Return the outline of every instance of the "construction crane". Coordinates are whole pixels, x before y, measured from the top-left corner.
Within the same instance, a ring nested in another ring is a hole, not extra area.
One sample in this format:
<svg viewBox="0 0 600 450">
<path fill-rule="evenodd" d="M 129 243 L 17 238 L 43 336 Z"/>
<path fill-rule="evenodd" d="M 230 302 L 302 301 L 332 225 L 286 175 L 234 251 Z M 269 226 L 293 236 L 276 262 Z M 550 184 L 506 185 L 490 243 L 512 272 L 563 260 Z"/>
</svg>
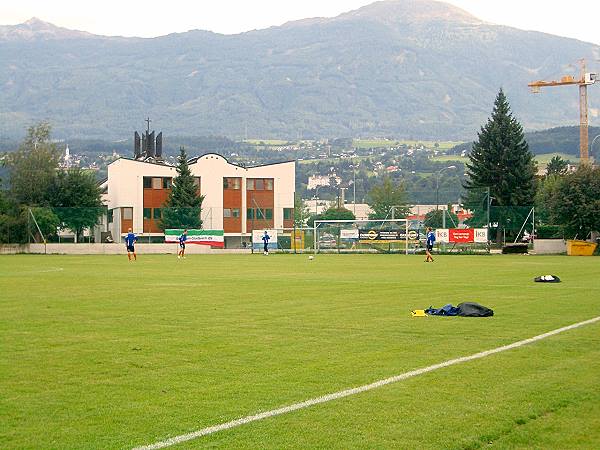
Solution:
<svg viewBox="0 0 600 450">
<path fill-rule="evenodd" d="M 581 74 L 579 80 L 570 75 L 564 76 L 558 81 L 535 81 L 528 84 L 533 93 L 539 93 L 542 87 L 573 85 L 579 85 L 580 112 L 580 159 L 583 164 L 589 162 L 588 143 L 588 113 L 587 90 L 587 86 L 595 83 L 598 79 L 598 74 L 586 72 L 586 67 L 585 60 L 580 60 L 581 68 Z"/>
</svg>

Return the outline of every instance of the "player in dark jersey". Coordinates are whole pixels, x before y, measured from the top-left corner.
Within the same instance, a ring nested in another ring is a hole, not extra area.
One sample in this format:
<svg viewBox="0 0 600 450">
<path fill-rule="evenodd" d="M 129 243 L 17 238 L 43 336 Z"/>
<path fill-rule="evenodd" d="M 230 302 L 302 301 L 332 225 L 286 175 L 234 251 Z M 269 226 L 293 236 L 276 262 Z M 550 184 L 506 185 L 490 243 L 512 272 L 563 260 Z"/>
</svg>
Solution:
<svg viewBox="0 0 600 450">
<path fill-rule="evenodd" d="M 269 253 L 268 247 L 268 243 L 270 239 L 270 236 L 269 236 L 267 231 L 265 229 L 264 234 L 261 239 L 263 240 L 264 246 L 264 255 L 268 255 Z"/>
<path fill-rule="evenodd" d="M 125 238 L 126 247 L 127 249 L 128 258 L 131 262 L 131 256 L 133 255 L 134 262 L 137 258 L 134 245 L 137 240 L 137 236 L 133 233 L 131 228 L 128 228 L 128 233 Z"/>
<path fill-rule="evenodd" d="M 435 237 L 435 233 L 429 226 L 427 229 L 426 254 L 427 256 L 425 262 L 433 262 L 434 260 L 431 254 L 432 249 L 433 251 L 433 246 L 436 239 Z"/>
<path fill-rule="evenodd" d="M 178 258 L 185 258 L 185 243 L 187 239 L 187 234 L 188 230 L 186 228 L 181 235 L 179 237 L 179 243 L 180 249 L 178 253 Z"/>
</svg>

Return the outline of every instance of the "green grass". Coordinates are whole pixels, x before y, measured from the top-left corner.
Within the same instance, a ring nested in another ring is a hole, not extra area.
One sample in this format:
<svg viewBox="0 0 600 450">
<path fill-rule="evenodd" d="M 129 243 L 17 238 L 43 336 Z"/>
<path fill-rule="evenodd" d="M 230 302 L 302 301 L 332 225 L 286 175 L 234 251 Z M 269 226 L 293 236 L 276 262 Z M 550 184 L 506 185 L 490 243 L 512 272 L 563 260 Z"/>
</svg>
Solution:
<svg viewBox="0 0 600 450">
<path fill-rule="evenodd" d="M 535 159 L 540 166 L 546 166 L 553 157 L 558 156 L 564 160 L 568 160 L 572 163 L 576 164 L 579 163 L 580 158 L 576 156 L 563 153 L 550 153 L 546 154 L 541 154 L 535 155 Z"/>
<path fill-rule="evenodd" d="M 443 162 L 459 162 L 464 164 L 468 162 L 469 162 L 469 157 L 465 157 L 458 155 L 443 155 L 439 156 L 436 156 L 431 158 L 432 161 Z"/>
<path fill-rule="evenodd" d="M 171 256 L 140 256 L 136 264 L 121 256 L 0 256 L 0 424 L 0 448 L 62 448 L 85 449 L 130 448 L 238 418 L 503 345 L 600 315 L 600 285 L 597 280 L 599 258 L 523 256 L 439 256 L 433 264 L 423 264 L 421 256 L 387 255 L 318 255 L 313 262 L 300 255 L 192 255 L 182 262 Z M 446 448 L 450 449 L 505 448 L 595 448 L 600 440 L 600 322 L 517 349 L 440 370 L 362 394 L 232 429 L 183 444 L 177 448 Z M 410 318 L 411 309 L 473 300 L 496 310 L 494 318 Z M 532 277 L 549 273 L 561 275 L 561 285 L 533 284 Z"/>
<path fill-rule="evenodd" d="M 259 139 L 245 139 L 247 140 L 242 141 L 251 145 L 260 146 L 264 145 L 269 146 L 279 146 L 288 144 L 290 141 L 285 140 L 271 139 L 267 139 L 263 140 Z"/>
<path fill-rule="evenodd" d="M 389 147 L 401 145 L 406 145 L 410 146 L 423 145 L 429 148 L 433 148 L 437 142 L 439 150 L 448 150 L 463 142 L 447 141 L 428 141 L 406 140 L 394 140 L 372 139 L 355 139 L 353 142 L 353 146 L 359 148 L 368 148 Z"/>
</svg>

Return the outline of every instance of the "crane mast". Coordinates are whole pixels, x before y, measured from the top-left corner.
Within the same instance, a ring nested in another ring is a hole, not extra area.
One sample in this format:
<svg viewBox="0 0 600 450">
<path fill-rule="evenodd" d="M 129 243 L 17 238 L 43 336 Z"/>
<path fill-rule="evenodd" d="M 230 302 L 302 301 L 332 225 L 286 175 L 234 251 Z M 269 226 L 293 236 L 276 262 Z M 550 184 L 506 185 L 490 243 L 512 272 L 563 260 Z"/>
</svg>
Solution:
<svg viewBox="0 0 600 450">
<path fill-rule="evenodd" d="M 588 113 L 587 90 L 587 86 L 593 84 L 597 81 L 598 77 L 596 73 L 592 73 L 586 72 L 586 67 L 585 60 L 580 60 L 581 68 L 581 74 L 579 80 L 570 75 L 564 76 L 559 81 L 546 81 L 540 80 L 529 83 L 528 85 L 534 93 L 539 93 L 541 88 L 554 86 L 577 85 L 579 89 L 580 117 L 580 158 L 582 163 L 586 163 L 589 161 L 588 142 Z"/>
</svg>

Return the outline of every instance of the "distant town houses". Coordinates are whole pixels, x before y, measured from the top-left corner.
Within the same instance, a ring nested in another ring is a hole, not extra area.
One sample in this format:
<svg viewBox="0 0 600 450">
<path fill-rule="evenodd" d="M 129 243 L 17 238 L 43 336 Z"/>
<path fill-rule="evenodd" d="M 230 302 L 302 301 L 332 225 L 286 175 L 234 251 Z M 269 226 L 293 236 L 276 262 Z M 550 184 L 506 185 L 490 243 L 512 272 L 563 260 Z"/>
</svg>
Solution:
<svg viewBox="0 0 600 450">
<path fill-rule="evenodd" d="M 336 185 L 340 185 L 342 181 L 341 177 L 334 174 L 330 175 L 316 175 L 308 177 L 307 190 L 314 190 L 318 187 L 325 186 L 331 186 L 334 180 Z"/>
</svg>

